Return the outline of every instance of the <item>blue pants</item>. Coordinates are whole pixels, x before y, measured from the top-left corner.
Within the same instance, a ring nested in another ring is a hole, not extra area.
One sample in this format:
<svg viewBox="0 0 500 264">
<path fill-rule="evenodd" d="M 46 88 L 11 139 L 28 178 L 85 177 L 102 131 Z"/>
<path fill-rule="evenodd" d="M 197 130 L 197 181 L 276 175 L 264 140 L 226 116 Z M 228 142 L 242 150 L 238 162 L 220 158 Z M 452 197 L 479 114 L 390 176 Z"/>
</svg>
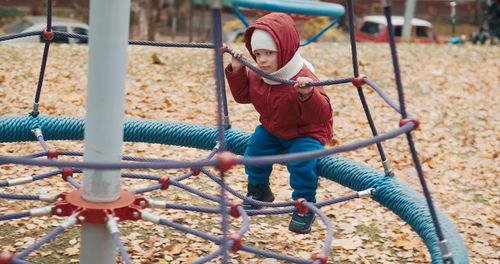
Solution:
<svg viewBox="0 0 500 264">
<path fill-rule="evenodd" d="M 286 140 L 276 137 L 267 131 L 262 125 L 258 125 L 250 139 L 245 153 L 245 157 L 273 155 L 287 153 L 295 153 L 323 149 L 324 145 L 320 143 L 317 139 L 310 137 L 302 137 Z M 286 164 L 288 170 L 290 174 L 290 186 L 293 188 L 292 199 L 304 198 L 310 202 L 316 202 L 316 190 L 318 185 L 317 164 L 317 159 L 306 160 L 291 162 Z M 261 165 L 257 166 L 251 165 L 247 165 L 244 170 L 248 176 L 248 182 L 253 185 L 269 183 L 269 179 L 272 169 L 272 165 Z"/>
</svg>

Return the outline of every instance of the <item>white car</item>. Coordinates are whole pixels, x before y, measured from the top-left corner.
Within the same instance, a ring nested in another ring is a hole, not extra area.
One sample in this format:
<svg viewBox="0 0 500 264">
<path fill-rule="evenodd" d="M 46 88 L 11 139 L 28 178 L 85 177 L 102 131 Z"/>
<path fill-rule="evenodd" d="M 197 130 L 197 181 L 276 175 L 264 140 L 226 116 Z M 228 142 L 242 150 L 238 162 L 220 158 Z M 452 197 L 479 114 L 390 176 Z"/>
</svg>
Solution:
<svg viewBox="0 0 500 264">
<path fill-rule="evenodd" d="M 47 25 L 47 17 L 43 16 L 28 16 L 7 25 L 1 29 L 3 36 L 12 34 L 36 31 L 44 30 Z M 88 35 L 89 30 L 89 26 L 81 21 L 67 18 L 53 17 L 52 20 L 52 31 L 56 31 L 84 35 Z M 12 43 L 41 43 L 46 41 L 42 36 L 35 35 L 35 36 L 24 37 L 10 40 L 3 42 Z M 71 38 L 63 36 L 56 36 L 53 41 L 55 43 L 87 43 L 87 40 L 82 40 L 75 38 Z"/>
</svg>

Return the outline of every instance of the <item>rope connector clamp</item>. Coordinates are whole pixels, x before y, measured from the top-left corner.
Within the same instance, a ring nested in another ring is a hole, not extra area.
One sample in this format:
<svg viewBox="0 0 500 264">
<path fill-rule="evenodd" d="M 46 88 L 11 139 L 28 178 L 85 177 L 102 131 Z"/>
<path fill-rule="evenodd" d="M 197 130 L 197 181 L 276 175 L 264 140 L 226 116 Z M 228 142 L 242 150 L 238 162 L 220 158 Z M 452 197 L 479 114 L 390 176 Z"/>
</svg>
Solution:
<svg viewBox="0 0 500 264">
<path fill-rule="evenodd" d="M 233 243 L 230 249 L 231 252 L 234 253 L 238 251 L 241 247 L 242 237 L 240 235 L 236 234 L 231 234 L 233 235 L 230 235 L 229 239 L 233 241 Z"/>
<path fill-rule="evenodd" d="M 165 190 L 169 188 L 170 183 L 169 182 L 169 177 L 167 176 L 162 176 L 158 181 L 162 186 L 161 190 L 162 189 Z"/>
<path fill-rule="evenodd" d="M 295 201 L 294 206 L 298 209 L 298 213 L 302 215 L 306 214 L 308 211 L 309 210 L 304 204 L 307 200 L 303 198 L 300 198 Z"/>
<path fill-rule="evenodd" d="M 14 259 L 15 255 L 13 253 L 9 252 L 1 252 L 0 255 L 0 264 L 11 264 L 13 259 Z"/>
<path fill-rule="evenodd" d="M 317 254 L 312 257 L 313 261 L 315 261 L 320 260 L 318 261 L 322 264 L 327 264 L 327 256 L 321 253 L 319 253 Z"/>
<path fill-rule="evenodd" d="M 365 80 L 366 76 L 367 75 L 361 74 L 357 77 L 353 77 L 351 81 L 354 86 L 356 87 L 360 87 L 365 84 L 364 78 Z"/>
<path fill-rule="evenodd" d="M 226 46 L 224 46 L 220 48 L 221 55 L 222 54 L 223 54 L 229 51 L 227 50 L 230 49 Z"/>
<path fill-rule="evenodd" d="M 73 169 L 70 167 L 64 167 L 62 173 L 62 177 L 64 181 L 68 181 L 67 179 L 68 177 L 72 177 L 73 175 Z"/>
<path fill-rule="evenodd" d="M 49 149 L 47 153 L 47 158 L 50 159 L 57 159 L 59 154 L 57 150 L 55 149 Z"/>
<path fill-rule="evenodd" d="M 48 31 L 46 28 L 42 33 L 42 35 L 45 40 L 52 41 L 55 37 L 55 33 L 52 31 Z"/>
<path fill-rule="evenodd" d="M 242 207 L 242 205 L 240 204 L 233 203 L 232 205 L 231 203 L 230 210 L 231 217 L 232 215 L 235 219 L 236 218 L 240 217 L 240 214 L 238 210 L 238 207 Z"/>
<path fill-rule="evenodd" d="M 201 173 L 201 169 L 199 168 L 191 168 L 190 170 L 194 176 L 196 176 L 200 174 Z"/>
<path fill-rule="evenodd" d="M 221 172 L 225 172 L 235 165 L 236 165 L 236 155 L 230 152 L 226 151 L 221 153 L 216 154 L 215 158 L 218 162 L 217 166 L 215 167 Z"/>
<path fill-rule="evenodd" d="M 417 130 L 419 128 L 420 122 L 417 118 L 411 117 L 412 118 L 407 118 L 400 120 L 399 125 L 399 127 L 401 127 L 405 125 L 410 122 L 413 122 L 415 125 L 413 129 L 411 130 Z"/>
</svg>

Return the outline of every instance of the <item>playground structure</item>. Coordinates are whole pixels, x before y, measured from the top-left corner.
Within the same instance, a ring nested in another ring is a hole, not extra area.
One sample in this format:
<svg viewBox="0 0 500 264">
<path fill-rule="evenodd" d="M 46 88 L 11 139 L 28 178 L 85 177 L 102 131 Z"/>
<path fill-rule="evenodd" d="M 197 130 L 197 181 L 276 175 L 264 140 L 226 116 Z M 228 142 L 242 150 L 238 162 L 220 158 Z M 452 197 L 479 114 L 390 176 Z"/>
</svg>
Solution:
<svg viewBox="0 0 500 264">
<path fill-rule="evenodd" d="M 33 111 L 26 117 L 0 117 L 0 141 L 13 142 L 38 140 L 45 151 L 22 157 L 0 156 L 0 164 L 8 163 L 59 167 L 54 172 L 31 177 L 17 178 L 0 183 L 0 187 L 7 187 L 43 179 L 61 174 L 76 190 L 55 195 L 35 195 L 0 193 L 0 198 L 11 199 L 47 201 L 53 205 L 22 212 L 0 215 L 0 221 L 31 216 L 50 215 L 66 216 L 67 220 L 32 246 L 15 255 L 4 253 L 0 259 L 0 263 L 24 263 L 27 256 L 65 230 L 76 224 L 83 224 L 81 263 L 106 263 L 115 261 L 114 246 L 118 249 L 124 261 L 130 263 L 130 258 L 119 238 L 118 222 L 144 220 L 171 227 L 203 238 L 220 245 L 220 249 L 194 262 L 201 263 L 220 256 L 223 262 L 229 262 L 229 251 L 243 250 L 257 254 L 297 263 L 326 263 L 333 235 L 332 224 L 319 209 L 324 206 L 368 195 L 401 217 L 420 235 L 428 247 L 433 263 L 467 263 L 467 253 L 460 237 L 453 226 L 442 213 L 433 206 L 411 137 L 411 131 L 418 127 L 418 120 L 407 116 L 393 34 L 390 43 L 400 104 L 395 103 L 372 81 L 359 73 L 354 35 L 351 31 L 351 36 L 354 77 L 316 82 L 310 85 L 327 85 L 352 83 L 357 89 L 374 137 L 355 143 L 315 152 L 257 158 L 239 158 L 232 154 L 242 154 L 250 135 L 230 129 L 229 115 L 226 103 L 222 59 L 222 52 L 232 53 L 231 49 L 222 49 L 220 17 L 220 4 L 214 3 L 213 10 L 214 43 L 167 43 L 136 41 L 129 41 L 130 44 L 156 46 L 194 47 L 215 49 L 218 110 L 217 127 L 213 127 L 142 120 L 125 120 L 118 126 L 102 128 L 103 122 L 100 116 L 94 118 L 99 120 L 92 129 L 88 113 L 85 123 L 85 143 L 89 140 L 89 134 L 102 139 L 107 136 L 117 138 L 122 134 L 125 141 L 167 144 L 212 150 L 208 156 L 200 160 L 187 162 L 143 159 L 117 156 L 106 159 L 93 158 L 87 153 L 51 150 L 45 140 L 80 140 L 84 138 L 84 121 L 78 118 L 40 116 L 38 107 L 50 42 L 57 33 L 68 37 L 83 38 L 87 36 L 50 31 L 50 0 L 47 31 L 0 37 L 1 40 L 41 34 L 46 38 L 45 48 Z M 243 210 L 239 204 L 229 204 L 224 193 L 229 192 L 243 200 L 248 199 L 225 184 L 224 173 L 236 164 L 260 164 L 283 163 L 312 157 L 323 157 L 318 163 L 320 175 L 359 192 L 351 195 L 313 204 L 304 201 L 269 203 L 251 201 L 267 207 L 284 207 L 276 210 Z M 310 260 L 297 258 L 254 248 L 243 243 L 243 237 L 248 228 L 248 216 L 260 214 L 287 213 L 295 211 L 311 210 L 317 214 L 328 230 L 323 249 Z M 380 142 L 402 134 L 406 134 L 425 196 L 420 195 L 399 183 L 395 178 Z M 222 237 L 213 236 L 191 229 L 148 212 L 146 207 L 175 208 L 222 215 Z M 362 90 L 363 85 L 370 86 L 395 110 L 403 116 L 399 128 L 386 134 L 378 135 Z M 204 198 L 220 203 L 220 208 L 209 208 L 175 205 L 146 198 L 141 194 L 160 189 L 167 189 L 171 184 L 192 192 Z M 332 154 L 367 146 L 377 144 L 385 172 L 381 173 Z M 179 182 L 201 172 L 221 185 L 221 197 L 204 194 Z M 190 173 L 174 179 L 150 175 L 118 173 L 123 168 L 193 168 Z M 122 54 L 118 61 L 109 62 L 118 65 L 126 65 L 123 61 L 124 30 L 115 33 L 112 38 L 101 38 L 93 29 L 91 19 L 90 54 L 98 41 L 117 41 L 115 51 Z M 158 182 L 149 188 L 131 191 L 119 189 L 119 177 L 147 179 Z M 123 87 L 124 72 L 113 77 L 119 82 L 111 86 L 115 102 L 108 105 L 117 116 L 114 120 L 121 120 L 119 101 L 115 87 Z M 114 172 L 110 177 L 102 180 L 113 186 L 114 192 L 102 192 L 87 175 Z M 243 224 L 237 233 L 228 234 L 227 219 L 228 215 L 243 218 Z M 55 160 L 63 155 L 84 156 L 85 162 L 72 162 Z M 267 78 L 293 85 L 293 81 L 276 79 L 261 72 L 246 61 L 241 60 L 246 66 Z M 96 249 L 91 246 L 94 235 L 108 238 Z M 101 20 L 111 11 L 93 1 L 94 7 L 101 12 Z M 95 70 L 99 73 L 98 62 L 90 56 L 89 71 Z M 83 186 L 72 178 L 73 174 L 83 172 L 84 176 Z M 285 3 L 271 11 L 290 11 Z M 211 166 L 220 170 L 220 177 L 205 168 Z M 349 22 L 352 23 L 352 2 L 348 1 Z M 386 5 L 384 9 L 390 25 L 390 5 Z M 122 7 L 115 11 L 126 13 L 127 5 L 121 1 Z M 94 80 L 89 72 L 89 95 Z M 102 253 L 96 261 L 94 254 L 97 250 Z M 118 148 L 105 145 L 106 151 Z M 96 148 L 103 142 L 94 142 Z M 122 163 L 120 159 L 134 161 Z M 116 27 L 125 21 L 117 21 Z M 96 114 L 102 114 L 105 110 L 101 110 Z"/>
</svg>

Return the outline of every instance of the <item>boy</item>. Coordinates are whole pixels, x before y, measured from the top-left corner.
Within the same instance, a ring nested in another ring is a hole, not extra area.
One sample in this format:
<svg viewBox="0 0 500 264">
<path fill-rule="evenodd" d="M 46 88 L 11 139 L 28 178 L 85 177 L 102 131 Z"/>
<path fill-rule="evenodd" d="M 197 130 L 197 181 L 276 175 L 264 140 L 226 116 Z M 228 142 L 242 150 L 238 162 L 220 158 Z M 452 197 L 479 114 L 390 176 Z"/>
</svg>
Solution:
<svg viewBox="0 0 500 264">
<path fill-rule="evenodd" d="M 246 47 L 257 64 L 258 68 L 266 73 L 282 79 L 296 80 L 298 82 L 293 86 L 279 83 L 260 76 L 253 72 L 248 70 L 236 59 L 242 57 L 242 52 L 235 49 L 235 56 L 225 70 L 231 92 L 236 102 L 246 104 L 251 103 L 260 115 L 259 120 L 261 124 L 257 126 L 247 146 L 245 156 L 260 156 L 280 154 L 284 152 L 293 153 L 322 149 L 327 141 L 331 139 L 333 132 L 332 110 L 329 98 L 322 87 L 304 87 L 309 81 L 318 80 L 298 51 L 300 40 L 299 34 L 291 17 L 283 13 L 271 13 L 256 20 L 246 31 L 244 36 Z M 316 159 L 291 162 L 286 165 L 290 175 L 290 184 L 293 189 L 292 200 L 304 198 L 309 202 L 316 203 L 315 197 L 318 181 Z M 271 202 L 275 199 L 269 185 L 269 177 L 272 170 L 272 164 L 263 166 L 246 166 L 245 171 L 248 176 L 248 191 L 247 196 L 257 200 Z M 304 215 L 294 212 L 288 229 L 297 233 L 309 233 L 315 217 L 314 213 L 310 211 Z M 259 209 L 260 207 L 245 201 L 243 204 L 245 209 Z"/>
</svg>

